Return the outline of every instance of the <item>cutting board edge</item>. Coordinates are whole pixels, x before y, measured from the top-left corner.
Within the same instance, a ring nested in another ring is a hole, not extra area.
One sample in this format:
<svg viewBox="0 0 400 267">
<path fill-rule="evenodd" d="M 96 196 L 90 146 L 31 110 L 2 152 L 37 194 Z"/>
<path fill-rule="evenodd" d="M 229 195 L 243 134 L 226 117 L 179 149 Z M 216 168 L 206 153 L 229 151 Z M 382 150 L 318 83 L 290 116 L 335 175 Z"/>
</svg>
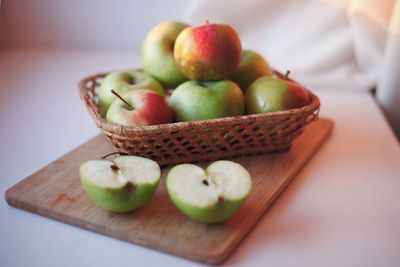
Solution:
<svg viewBox="0 0 400 267">
<path fill-rule="evenodd" d="M 320 140 L 318 142 L 318 149 L 314 150 L 309 156 L 307 160 L 302 163 L 298 170 L 291 175 L 290 178 L 285 181 L 284 185 L 279 188 L 271 198 L 269 202 L 265 205 L 265 209 L 262 211 L 247 230 L 247 231 L 243 233 L 231 247 L 231 249 L 226 249 L 225 253 L 213 255 L 214 260 L 210 261 L 204 262 L 205 263 L 213 265 L 217 265 L 222 263 L 229 258 L 229 257 L 240 245 L 240 244 L 246 237 L 254 228 L 265 214 L 270 209 L 283 193 L 290 185 L 299 172 L 300 172 L 320 149 L 321 147 L 327 140 L 331 136 L 334 126 L 334 122 L 329 119 L 323 118 L 323 121 L 329 125 L 329 130 L 325 132 L 325 134 L 321 136 Z"/>
</svg>

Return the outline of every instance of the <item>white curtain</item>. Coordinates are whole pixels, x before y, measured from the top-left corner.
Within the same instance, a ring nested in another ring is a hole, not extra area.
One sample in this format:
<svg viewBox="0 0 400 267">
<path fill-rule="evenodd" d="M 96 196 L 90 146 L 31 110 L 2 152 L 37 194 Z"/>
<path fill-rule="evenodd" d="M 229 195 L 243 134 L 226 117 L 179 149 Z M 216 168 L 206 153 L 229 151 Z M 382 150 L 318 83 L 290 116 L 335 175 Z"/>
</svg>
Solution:
<svg viewBox="0 0 400 267">
<path fill-rule="evenodd" d="M 187 19 L 194 24 L 202 24 L 206 20 L 217 23 L 229 23 L 237 29 L 241 37 L 243 47 L 255 50 L 263 54 L 272 66 L 282 71 L 290 69 L 296 79 L 314 91 L 325 90 L 357 91 L 365 92 L 372 88 L 377 87 L 377 100 L 385 112 L 395 131 L 400 135 L 400 108 L 395 104 L 400 103 L 400 0 L 251 0 L 243 1 L 221 0 L 198 0 L 193 2 L 189 10 Z"/>
</svg>

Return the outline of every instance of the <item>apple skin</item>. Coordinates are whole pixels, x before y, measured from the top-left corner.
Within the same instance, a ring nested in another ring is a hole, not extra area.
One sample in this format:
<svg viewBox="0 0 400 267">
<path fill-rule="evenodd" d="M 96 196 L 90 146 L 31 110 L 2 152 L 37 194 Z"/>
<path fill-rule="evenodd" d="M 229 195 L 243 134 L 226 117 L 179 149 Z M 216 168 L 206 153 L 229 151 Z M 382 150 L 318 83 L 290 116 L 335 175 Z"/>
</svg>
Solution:
<svg viewBox="0 0 400 267">
<path fill-rule="evenodd" d="M 131 110 L 119 99 L 114 100 L 107 113 L 106 120 L 110 122 L 127 126 L 142 126 L 162 124 L 173 122 L 173 115 L 171 110 L 163 97 L 156 92 L 145 89 L 136 89 L 121 95 L 135 110 Z"/>
<path fill-rule="evenodd" d="M 309 104 L 310 100 L 308 92 L 300 85 L 287 80 L 269 77 L 261 77 L 251 84 L 245 95 L 247 114 L 264 113 L 293 109 L 302 107 Z"/>
<path fill-rule="evenodd" d="M 223 24 L 205 24 L 207 25 L 187 28 L 180 33 L 175 43 L 174 54 L 177 65 L 184 75 L 191 80 L 221 80 L 226 79 L 238 69 L 240 63 L 241 53 L 241 44 L 240 39 L 237 33 L 231 26 Z"/>
<path fill-rule="evenodd" d="M 139 185 L 135 186 L 134 190 L 134 194 L 130 186 L 126 186 L 119 188 L 100 188 L 86 180 L 82 179 L 81 182 L 86 192 L 92 201 L 99 207 L 105 210 L 113 212 L 128 212 L 139 208 L 146 204 L 153 196 L 158 186 L 159 182 L 155 184 L 147 184 Z"/>
<path fill-rule="evenodd" d="M 236 84 L 230 81 L 226 80 L 224 81 L 206 81 L 202 82 L 196 81 L 188 81 L 176 88 L 169 99 L 169 105 L 173 111 L 175 120 L 178 121 L 192 121 L 218 118 L 243 115 L 244 111 L 244 97 L 242 92 Z"/>
<path fill-rule="evenodd" d="M 232 75 L 230 79 L 234 82 L 239 85 L 239 86 L 245 94 L 247 89 L 251 84 L 253 82 L 257 79 L 263 76 L 272 76 L 272 72 L 270 67 L 266 60 L 262 56 L 256 52 L 251 50 L 243 49 L 240 64 L 238 70 Z"/>
<path fill-rule="evenodd" d="M 169 193 L 170 198 L 176 207 L 184 214 L 191 219 L 198 222 L 207 223 L 216 223 L 224 221 L 230 218 L 242 205 L 246 199 L 246 197 L 240 200 L 224 200 L 223 204 L 218 203 L 214 206 L 206 207 L 208 208 L 200 208 L 186 203 L 181 200 L 173 194 Z"/>
<path fill-rule="evenodd" d="M 105 117 L 109 107 L 116 98 L 115 95 L 111 93 L 112 89 L 119 94 L 123 94 L 134 89 L 148 89 L 156 92 L 165 97 L 166 92 L 161 84 L 150 76 L 144 73 L 136 71 L 118 71 L 109 74 L 105 77 L 100 86 L 100 90 L 98 95 L 99 99 L 99 107 L 101 115 Z"/>
<path fill-rule="evenodd" d="M 185 76 L 181 72 L 177 66 L 174 57 L 174 47 L 177 36 L 186 28 L 190 26 L 184 23 L 171 21 L 172 22 L 163 22 L 153 28 L 146 37 L 142 45 L 141 52 L 141 61 L 144 71 L 158 80 L 165 86 L 170 87 L 175 87 L 187 80 Z"/>
<path fill-rule="evenodd" d="M 105 210 L 113 212 L 128 212 L 143 206 L 150 201 L 156 191 L 160 181 L 161 173 L 159 165 L 154 161 L 145 158 L 134 156 L 121 156 L 116 158 L 112 161 L 107 159 L 91 160 L 82 163 L 79 169 L 80 179 L 82 185 L 89 198 L 99 207 Z M 96 184 L 91 179 L 90 175 L 99 175 L 98 171 L 114 182 L 117 174 L 111 169 L 111 165 L 118 165 L 124 167 L 125 171 L 129 172 L 127 165 L 123 166 L 121 162 L 126 159 L 130 160 L 130 164 L 135 164 L 136 173 L 141 173 L 140 168 L 151 168 L 153 177 L 155 179 L 146 183 L 137 183 L 134 185 L 127 180 L 123 183 L 112 186 L 114 187 Z M 97 172 L 93 172 L 94 167 L 98 169 Z"/>
</svg>

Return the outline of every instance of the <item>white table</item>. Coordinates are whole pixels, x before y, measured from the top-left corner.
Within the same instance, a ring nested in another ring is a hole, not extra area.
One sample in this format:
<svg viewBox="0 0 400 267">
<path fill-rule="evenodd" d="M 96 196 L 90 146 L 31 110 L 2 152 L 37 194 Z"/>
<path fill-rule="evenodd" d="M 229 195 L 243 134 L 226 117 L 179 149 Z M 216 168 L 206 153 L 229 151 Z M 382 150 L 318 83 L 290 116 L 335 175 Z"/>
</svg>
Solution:
<svg viewBox="0 0 400 267">
<path fill-rule="evenodd" d="M 372 97 L 366 93 L 317 91 L 322 103 L 321 115 L 335 120 L 335 128 L 331 137 L 304 168 L 289 187 L 229 258 L 226 265 L 256 266 L 400 266 L 400 149 L 398 143 Z M 77 82 L 81 77 L 98 72 L 139 66 L 138 56 L 127 51 L 111 52 L 104 51 L 40 50 L 0 51 L 0 130 L 0 191 L 3 195 L 5 190 L 27 176 L 99 133 L 80 100 L 77 91 Z M 10 207 L 4 201 L 0 201 L 0 266 L 138 266 L 196 266 L 196 263 L 104 236 Z"/>
</svg>

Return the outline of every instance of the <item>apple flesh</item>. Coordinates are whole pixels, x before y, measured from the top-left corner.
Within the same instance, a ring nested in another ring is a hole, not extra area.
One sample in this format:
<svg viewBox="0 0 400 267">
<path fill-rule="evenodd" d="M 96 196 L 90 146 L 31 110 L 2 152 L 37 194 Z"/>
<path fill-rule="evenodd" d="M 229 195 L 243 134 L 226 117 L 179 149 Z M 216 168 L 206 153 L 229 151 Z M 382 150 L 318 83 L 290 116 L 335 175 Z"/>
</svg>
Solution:
<svg viewBox="0 0 400 267">
<path fill-rule="evenodd" d="M 164 86 L 175 87 L 187 80 L 186 78 L 177 67 L 174 57 L 174 47 L 177 36 L 186 28 L 190 25 L 178 22 L 163 22 L 152 29 L 146 37 L 142 45 L 141 52 L 141 61 L 144 71 L 159 80 Z"/>
<path fill-rule="evenodd" d="M 309 104 L 310 100 L 308 92 L 300 85 L 296 83 L 283 79 L 268 77 L 261 77 L 251 84 L 245 95 L 247 112 L 248 114 L 265 113 L 299 108 Z"/>
<path fill-rule="evenodd" d="M 271 76 L 272 72 L 270 67 L 268 63 L 261 55 L 254 51 L 243 49 L 240 64 L 238 70 L 231 76 L 231 80 L 237 84 L 238 84 L 241 89 L 245 93 L 248 88 L 251 84 L 253 82 L 257 79 L 263 76 Z"/>
<path fill-rule="evenodd" d="M 238 69 L 240 63 L 241 53 L 241 43 L 238 34 L 231 26 L 223 24 L 207 24 L 202 26 L 187 28 L 180 33 L 175 42 L 174 55 L 178 67 L 185 76 L 191 80 L 219 80 L 226 79 Z"/>
<path fill-rule="evenodd" d="M 82 163 L 79 170 L 81 183 L 85 191 L 91 200 L 99 207 L 105 210 L 113 212 L 127 212 L 138 208 L 146 204 L 153 196 L 159 184 L 161 173 L 159 165 L 155 162 L 149 159 L 135 156 L 120 156 L 110 160 L 105 159 L 97 160 L 90 160 Z"/>
<path fill-rule="evenodd" d="M 163 96 L 165 96 L 166 93 L 162 85 L 154 79 L 148 75 L 144 73 L 136 71 L 119 71 L 108 74 L 101 83 L 100 88 L 99 95 L 99 107 L 101 115 L 105 117 L 109 108 L 112 103 L 116 98 L 111 92 L 111 89 L 115 91 L 119 94 L 123 94 L 130 91 L 134 89 L 148 89 L 156 92 Z"/>
<path fill-rule="evenodd" d="M 236 84 L 230 81 L 227 80 L 223 81 L 188 81 L 176 88 L 169 99 L 169 105 L 173 111 L 175 120 L 178 121 L 189 121 L 202 120 L 242 115 L 244 112 L 244 97 L 242 92 Z"/>
<path fill-rule="evenodd" d="M 167 176 L 167 191 L 173 203 L 180 211 L 193 220 L 205 223 L 215 223 L 224 221 L 230 218 L 241 206 L 251 191 L 252 181 L 251 176 L 245 168 L 238 164 L 231 161 L 220 160 L 209 165 L 205 170 L 197 165 L 189 164 L 184 164 L 178 165 L 171 169 Z"/>
<path fill-rule="evenodd" d="M 161 96 L 156 92 L 144 89 L 136 89 L 122 95 L 123 100 L 127 101 L 128 105 L 119 99 L 114 100 L 107 113 L 106 120 L 110 122 L 127 126 L 143 126 L 170 123 L 173 119 L 173 115 L 171 110 L 167 104 L 164 97 Z"/>
</svg>

